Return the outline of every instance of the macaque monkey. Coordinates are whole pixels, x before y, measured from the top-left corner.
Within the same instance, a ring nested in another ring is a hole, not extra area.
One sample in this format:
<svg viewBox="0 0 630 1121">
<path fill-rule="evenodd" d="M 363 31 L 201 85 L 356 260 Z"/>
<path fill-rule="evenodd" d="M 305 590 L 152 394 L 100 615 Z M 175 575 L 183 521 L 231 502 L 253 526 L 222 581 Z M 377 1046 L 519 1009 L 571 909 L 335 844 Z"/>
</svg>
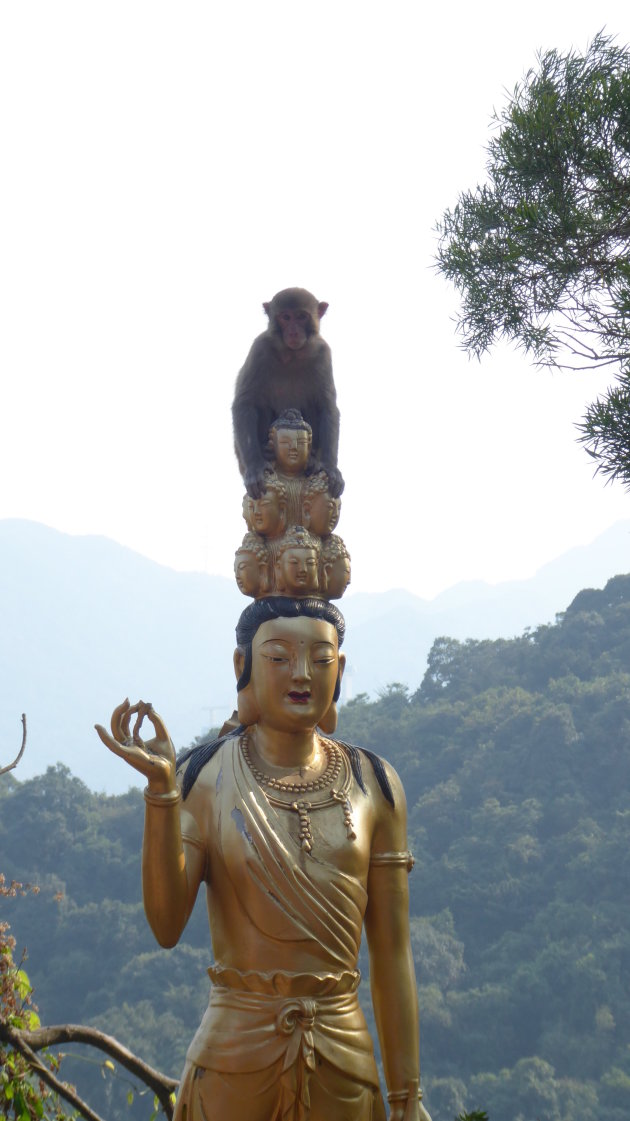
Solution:
<svg viewBox="0 0 630 1121">
<path fill-rule="evenodd" d="M 326 470 L 331 495 L 336 498 L 343 492 L 344 480 L 337 466 L 339 420 L 330 349 L 319 333 L 319 322 L 329 306 L 302 288 L 290 288 L 277 293 L 269 303 L 262 303 L 270 322 L 267 330 L 256 338 L 237 378 L 232 409 L 236 455 L 248 494 L 253 498 L 259 498 L 265 490 L 265 468 L 269 466 L 264 455 L 271 424 L 286 409 L 297 408 L 312 428 L 312 454 L 308 472 Z"/>
</svg>

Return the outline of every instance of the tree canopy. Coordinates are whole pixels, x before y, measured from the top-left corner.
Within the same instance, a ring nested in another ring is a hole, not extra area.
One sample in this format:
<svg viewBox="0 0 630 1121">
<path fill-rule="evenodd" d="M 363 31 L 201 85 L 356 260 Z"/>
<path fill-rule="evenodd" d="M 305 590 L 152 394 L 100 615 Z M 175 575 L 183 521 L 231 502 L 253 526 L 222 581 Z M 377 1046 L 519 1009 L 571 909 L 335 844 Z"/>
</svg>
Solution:
<svg viewBox="0 0 630 1121">
<path fill-rule="evenodd" d="M 456 285 L 463 299 L 457 325 L 467 352 L 479 357 L 502 337 L 517 343 L 539 364 L 567 368 L 614 366 L 617 381 L 604 397 L 590 405 L 580 427 L 582 441 L 603 475 L 630 485 L 630 77 L 630 51 L 600 31 L 584 54 L 551 50 L 538 54 L 537 64 L 514 89 L 505 107 L 492 118 L 496 129 L 487 146 L 487 182 L 461 195 L 453 210 L 447 210 L 437 227 L 439 234 L 437 268 Z"/>
</svg>

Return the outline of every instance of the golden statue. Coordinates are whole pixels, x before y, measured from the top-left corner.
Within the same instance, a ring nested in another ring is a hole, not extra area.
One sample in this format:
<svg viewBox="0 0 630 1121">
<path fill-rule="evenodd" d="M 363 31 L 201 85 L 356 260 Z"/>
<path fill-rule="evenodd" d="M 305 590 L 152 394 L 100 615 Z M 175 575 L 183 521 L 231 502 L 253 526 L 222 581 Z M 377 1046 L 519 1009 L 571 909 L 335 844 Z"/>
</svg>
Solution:
<svg viewBox="0 0 630 1121">
<path fill-rule="evenodd" d="M 272 596 L 248 605 L 238 622 L 235 661 L 241 725 L 229 735 L 185 752 L 176 770 L 175 752 L 163 722 L 149 704 L 124 702 L 112 713 L 111 734 L 97 725 L 101 741 L 148 779 L 142 865 L 145 912 L 158 942 L 167 948 L 177 943 L 203 882 L 206 891 L 214 961 L 209 1006 L 189 1049 L 176 1106 L 175 1121 L 386 1121 L 371 1042 L 357 998 L 357 961 L 363 923 L 368 937 L 371 988 L 388 1092 L 390 1121 L 431 1121 L 420 1101 L 417 992 L 409 937 L 407 874 L 412 862 L 407 847 L 405 797 L 395 770 L 375 755 L 330 739 L 343 668 L 343 617 L 334 605 L 315 597 Z M 144 743 L 139 733 L 145 716 L 152 722 L 155 737 Z"/>
</svg>

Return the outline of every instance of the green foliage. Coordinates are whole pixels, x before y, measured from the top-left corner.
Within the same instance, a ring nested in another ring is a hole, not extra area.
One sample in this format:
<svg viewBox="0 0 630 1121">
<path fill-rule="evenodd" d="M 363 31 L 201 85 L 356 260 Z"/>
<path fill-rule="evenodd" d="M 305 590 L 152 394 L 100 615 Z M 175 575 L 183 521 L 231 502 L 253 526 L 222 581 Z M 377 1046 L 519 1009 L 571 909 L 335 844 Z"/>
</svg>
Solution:
<svg viewBox="0 0 630 1121">
<path fill-rule="evenodd" d="M 619 384 L 588 409 L 580 438 L 604 475 L 630 485 L 630 437 L 627 418 L 630 390 L 630 52 L 600 32 L 583 55 L 573 51 L 563 56 L 554 49 L 540 54 L 536 65 L 515 88 L 506 107 L 494 119 L 497 130 L 487 145 L 488 182 L 461 195 L 454 209 L 446 211 L 439 225 L 438 269 L 458 288 L 463 300 L 458 325 L 466 350 L 480 358 L 501 336 L 517 343 L 540 364 L 576 367 L 614 365 L 620 376 Z"/>
<path fill-rule="evenodd" d="M 8 1043 L 0 1041 L 0 1120 L 6 1121 L 67 1121 L 67 1115 L 58 1096 L 37 1076 L 33 1074 L 25 1058 Z M 33 1030 L 40 1026 L 37 1009 L 32 999 L 32 987 L 27 973 L 14 959 L 15 940 L 9 933 L 9 923 L 0 922 L 0 1022 L 19 1030 Z M 14 881 L 7 886 L 4 875 L 0 872 L 0 898 L 13 898 L 25 892 L 21 884 Z M 40 1057 L 52 1072 L 58 1072 L 59 1058 L 44 1049 Z"/>
<path fill-rule="evenodd" d="M 583 590 L 557 622 L 510 640 L 459 643 L 446 637 L 435 641 L 423 684 L 388 721 L 380 701 L 355 704 L 341 709 L 340 737 L 386 754 L 400 772 L 408 798 L 410 841 L 418 863 L 410 879 L 412 944 L 420 985 L 422 1060 L 429 1109 L 438 1116 L 453 1116 L 480 1103 L 500 1121 L 620 1121 L 625 1082 L 618 1072 L 630 1079 L 630 975 L 626 973 L 630 950 L 630 577 L 618 576 L 602 590 Z"/>
</svg>

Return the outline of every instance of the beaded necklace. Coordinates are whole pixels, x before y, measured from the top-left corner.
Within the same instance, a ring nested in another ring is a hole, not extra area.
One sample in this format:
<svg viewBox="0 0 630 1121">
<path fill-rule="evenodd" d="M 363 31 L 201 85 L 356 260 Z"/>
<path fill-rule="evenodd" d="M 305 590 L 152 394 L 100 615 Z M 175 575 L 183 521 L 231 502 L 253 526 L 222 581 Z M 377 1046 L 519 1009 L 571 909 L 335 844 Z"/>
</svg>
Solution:
<svg viewBox="0 0 630 1121">
<path fill-rule="evenodd" d="M 327 761 L 325 771 L 316 779 L 289 782 L 269 775 L 254 764 L 251 755 L 249 736 L 245 732 L 240 738 L 240 747 L 247 766 L 261 787 L 268 802 L 275 807 L 297 813 L 299 820 L 299 839 L 302 850 L 310 854 L 313 848 L 313 839 L 310 816 L 312 812 L 338 804 L 342 807 L 347 838 L 351 840 L 356 839 L 352 818 L 352 806 L 348 796 L 351 780 L 351 774 L 345 754 L 333 741 L 320 739 Z M 330 790 L 324 797 L 316 799 L 303 796 Z M 288 794 L 289 798 L 281 798 L 280 794 Z M 301 795 L 296 800 L 295 795 Z"/>
</svg>

